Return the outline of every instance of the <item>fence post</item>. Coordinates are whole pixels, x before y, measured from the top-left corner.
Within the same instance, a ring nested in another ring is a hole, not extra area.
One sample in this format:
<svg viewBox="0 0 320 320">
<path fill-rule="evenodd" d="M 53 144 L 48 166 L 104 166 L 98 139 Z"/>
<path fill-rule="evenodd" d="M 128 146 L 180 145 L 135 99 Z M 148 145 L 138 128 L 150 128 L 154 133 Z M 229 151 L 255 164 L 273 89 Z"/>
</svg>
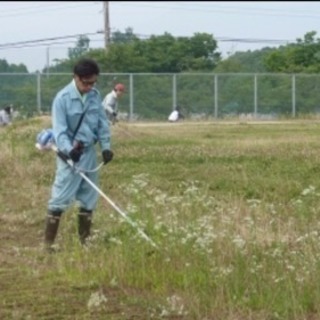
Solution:
<svg viewBox="0 0 320 320">
<path fill-rule="evenodd" d="M 257 119 L 258 104 L 257 91 L 257 76 L 255 73 L 254 78 L 254 118 Z"/>
<path fill-rule="evenodd" d="M 296 78 L 294 74 L 292 76 L 292 116 L 295 117 L 296 115 Z"/>
<path fill-rule="evenodd" d="M 217 121 L 218 118 L 218 76 L 216 73 L 214 76 L 214 116 Z"/>
<path fill-rule="evenodd" d="M 172 99 L 173 103 L 172 109 L 174 110 L 177 105 L 176 89 L 176 74 L 173 74 L 172 85 L 172 89 L 173 95 Z"/>
<path fill-rule="evenodd" d="M 133 75 L 134 74 L 130 73 L 129 78 L 129 91 L 130 89 L 129 96 L 130 94 L 129 99 L 130 101 L 129 106 L 130 110 L 129 111 L 129 119 L 127 120 L 132 121 L 133 117 L 133 111 L 134 113 L 133 106 Z"/>
<path fill-rule="evenodd" d="M 39 114 L 41 114 L 42 109 L 41 106 L 41 74 L 38 70 L 37 72 L 37 109 Z"/>
</svg>

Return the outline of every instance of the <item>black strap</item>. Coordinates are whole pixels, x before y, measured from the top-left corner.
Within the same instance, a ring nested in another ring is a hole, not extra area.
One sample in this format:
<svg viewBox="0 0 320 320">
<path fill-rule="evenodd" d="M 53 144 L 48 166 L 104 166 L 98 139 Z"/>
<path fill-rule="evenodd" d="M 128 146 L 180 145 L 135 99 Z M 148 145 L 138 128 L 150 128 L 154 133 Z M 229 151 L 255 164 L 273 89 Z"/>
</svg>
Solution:
<svg viewBox="0 0 320 320">
<path fill-rule="evenodd" d="M 73 135 L 72 139 L 73 141 L 80 127 L 85 114 L 87 110 L 87 109 L 82 113 L 76 128 Z"/>
</svg>

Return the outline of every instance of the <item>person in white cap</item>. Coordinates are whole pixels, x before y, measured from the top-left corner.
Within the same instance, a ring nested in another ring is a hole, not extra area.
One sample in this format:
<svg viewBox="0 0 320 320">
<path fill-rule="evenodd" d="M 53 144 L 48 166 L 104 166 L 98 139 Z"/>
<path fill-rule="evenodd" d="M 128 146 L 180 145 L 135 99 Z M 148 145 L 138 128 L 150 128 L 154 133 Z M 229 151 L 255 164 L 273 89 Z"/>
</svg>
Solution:
<svg viewBox="0 0 320 320">
<path fill-rule="evenodd" d="M 114 124 L 118 121 L 117 117 L 118 113 L 118 99 L 123 95 L 125 91 L 125 86 L 121 83 L 117 83 L 119 84 L 116 84 L 111 92 L 107 94 L 103 100 L 103 106 L 106 112 L 108 118 L 111 123 Z"/>
</svg>

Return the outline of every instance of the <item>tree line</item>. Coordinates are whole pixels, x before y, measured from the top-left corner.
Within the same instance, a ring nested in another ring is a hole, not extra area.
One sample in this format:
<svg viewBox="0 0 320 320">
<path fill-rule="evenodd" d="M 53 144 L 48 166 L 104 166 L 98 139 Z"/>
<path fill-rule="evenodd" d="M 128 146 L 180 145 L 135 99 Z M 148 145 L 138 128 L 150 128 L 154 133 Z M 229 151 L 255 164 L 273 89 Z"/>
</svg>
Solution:
<svg viewBox="0 0 320 320">
<path fill-rule="evenodd" d="M 42 68 L 41 73 L 50 74 L 47 79 L 43 79 L 42 92 L 42 98 L 45 106 L 49 106 L 56 91 L 69 81 L 69 77 L 59 76 L 54 77 L 54 73 L 70 73 L 76 60 L 84 56 L 93 58 L 98 62 L 102 73 L 148 73 L 161 74 L 168 73 L 182 75 L 186 73 L 206 73 L 210 74 L 245 73 L 255 73 L 318 74 L 320 66 L 320 39 L 316 37 L 317 33 L 313 31 L 306 33 L 302 39 L 298 39 L 293 43 L 274 48 L 266 47 L 260 50 L 237 52 L 224 59 L 219 51 L 218 43 L 212 34 L 204 33 L 196 33 L 190 37 L 175 37 L 168 33 L 158 36 L 154 35 L 147 39 L 139 39 L 130 27 L 123 32 L 117 31 L 112 33 L 111 42 L 108 48 L 94 49 L 90 48 L 90 40 L 85 36 L 80 36 L 74 48 L 70 48 L 66 59 L 56 60 L 54 65 Z M 4 78 L 0 74 L 0 100 L 2 104 L 13 102 L 18 105 L 23 105 L 27 110 L 29 105 L 35 105 L 36 87 L 36 79 L 30 75 Z M 182 80 L 184 84 L 179 92 L 180 102 L 193 112 L 197 112 L 199 108 L 188 104 L 191 92 L 195 95 L 204 112 L 212 113 L 212 99 L 207 96 L 213 86 L 211 82 L 206 85 L 199 86 L 199 79 L 195 77 Z M 139 85 L 134 89 L 137 95 L 143 95 L 143 89 L 148 88 L 149 92 L 164 87 L 170 96 L 171 82 L 164 78 L 154 79 L 139 80 Z M 248 98 L 240 97 L 236 98 L 232 97 L 222 101 L 221 109 L 226 111 L 235 109 L 238 113 L 251 108 Z M 0 73 L 29 73 L 25 65 L 8 64 L 5 59 L 0 59 Z M 241 90 L 246 91 L 251 85 L 229 77 L 223 82 L 224 90 Z M 171 106 L 166 93 L 157 102 L 153 101 L 148 102 L 156 105 L 155 110 L 160 110 L 164 106 L 170 110 Z M 139 106 L 140 112 L 151 117 L 157 116 L 157 112 L 150 112 L 150 108 L 141 102 Z M 279 86 L 279 82 L 269 81 L 263 85 L 266 91 L 275 90 L 275 86 Z M 283 81 L 280 85 L 290 91 L 290 81 Z M 112 80 L 104 79 L 103 87 L 112 86 Z M 310 101 L 306 104 L 313 106 L 316 101 Z M 278 104 L 274 101 L 270 101 L 269 106 Z M 146 97 L 140 101 L 150 100 Z M 302 86 L 313 86 L 309 83 Z M 197 88 L 196 92 L 189 89 Z M 123 80 L 128 83 L 128 78 Z M 280 104 L 277 108 L 281 108 Z"/>
<path fill-rule="evenodd" d="M 169 32 L 159 36 L 153 35 L 147 39 L 140 39 L 134 33 L 132 28 L 127 28 L 124 32 L 116 31 L 111 34 L 111 41 L 108 48 L 94 49 L 90 48 L 90 39 L 86 36 L 80 36 L 74 48 L 68 49 L 68 57 L 64 59 L 56 59 L 53 66 L 45 67 L 40 72 L 70 72 L 75 61 L 82 56 L 87 56 L 96 59 L 104 73 L 167 73 L 200 72 L 232 73 L 241 72 L 268 72 L 273 73 L 277 72 L 292 73 L 318 73 L 320 68 L 320 39 L 316 37 L 316 31 L 311 31 L 305 34 L 303 38 L 297 38 L 296 42 L 275 48 L 266 47 L 260 50 L 237 52 L 224 59 L 219 51 L 218 43 L 212 34 L 204 33 L 196 33 L 190 37 L 174 37 Z M 9 72 L 28 72 L 27 67 L 22 63 L 18 65 L 9 63 L 4 59 L 0 59 L 0 73 Z"/>
</svg>

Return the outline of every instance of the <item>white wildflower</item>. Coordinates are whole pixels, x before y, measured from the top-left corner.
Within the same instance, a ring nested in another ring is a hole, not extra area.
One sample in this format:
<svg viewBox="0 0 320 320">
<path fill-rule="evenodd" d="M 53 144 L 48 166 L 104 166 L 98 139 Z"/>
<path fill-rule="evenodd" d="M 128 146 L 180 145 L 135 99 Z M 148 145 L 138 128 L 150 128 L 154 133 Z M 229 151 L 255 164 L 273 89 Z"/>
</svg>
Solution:
<svg viewBox="0 0 320 320">
<path fill-rule="evenodd" d="M 116 278 L 112 278 L 111 282 L 110 280 L 110 285 L 114 287 L 115 285 L 116 287 L 118 283 Z"/>
<path fill-rule="evenodd" d="M 100 307 L 103 303 L 107 302 L 107 298 L 105 296 L 102 292 L 98 291 L 99 292 L 92 293 L 87 304 L 88 309 L 91 309 Z"/>
<path fill-rule="evenodd" d="M 307 194 L 311 194 L 315 192 L 315 187 L 311 185 L 312 186 L 310 186 L 302 191 L 301 195 L 304 196 L 309 195 Z"/>
<path fill-rule="evenodd" d="M 243 248 L 245 246 L 246 242 L 244 239 L 243 239 L 238 235 L 239 236 L 235 236 L 237 237 L 233 239 L 232 242 L 239 248 Z"/>
</svg>

